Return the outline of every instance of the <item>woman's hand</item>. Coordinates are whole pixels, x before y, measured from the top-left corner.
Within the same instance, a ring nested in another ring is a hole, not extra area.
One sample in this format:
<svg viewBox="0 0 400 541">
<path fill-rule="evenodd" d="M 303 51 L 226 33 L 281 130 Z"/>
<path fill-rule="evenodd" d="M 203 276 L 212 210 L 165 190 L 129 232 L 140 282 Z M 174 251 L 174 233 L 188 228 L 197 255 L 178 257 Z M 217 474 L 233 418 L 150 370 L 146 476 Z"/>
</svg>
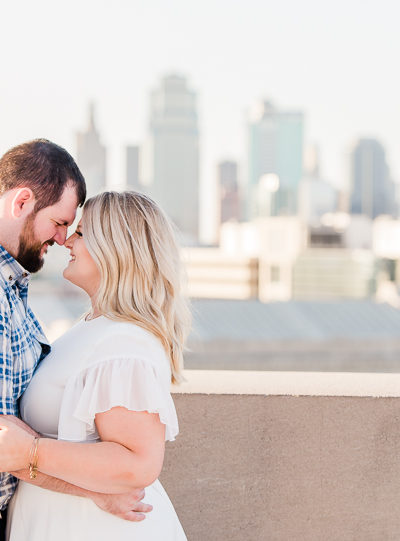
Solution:
<svg viewBox="0 0 400 541">
<path fill-rule="evenodd" d="M 19 470 L 26 468 L 29 464 L 30 458 L 30 453 L 34 439 L 34 436 L 13 421 L 7 418 L 9 416 L 0 415 L 0 472 L 7 472 Z"/>
</svg>

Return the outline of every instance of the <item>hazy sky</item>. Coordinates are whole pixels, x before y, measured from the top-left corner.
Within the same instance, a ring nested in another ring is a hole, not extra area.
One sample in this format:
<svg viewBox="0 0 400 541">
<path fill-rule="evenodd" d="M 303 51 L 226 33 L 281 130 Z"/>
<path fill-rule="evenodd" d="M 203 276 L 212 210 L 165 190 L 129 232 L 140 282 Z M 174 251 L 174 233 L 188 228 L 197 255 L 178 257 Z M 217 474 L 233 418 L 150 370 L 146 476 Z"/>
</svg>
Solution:
<svg viewBox="0 0 400 541">
<path fill-rule="evenodd" d="M 139 143 L 145 137 L 148 114 L 148 94 L 162 75 L 173 72 L 188 75 L 191 87 L 198 92 L 201 132 L 202 174 L 208 194 L 217 160 L 225 158 L 244 160 L 246 140 L 246 110 L 257 98 L 268 97 L 281 107 L 304 110 L 306 117 L 306 140 L 320 145 L 322 171 L 326 178 L 341 186 L 344 181 L 346 147 L 358 136 L 376 136 L 385 145 L 394 178 L 400 182 L 400 78 L 399 74 L 400 36 L 399 28 L 400 4 L 397 0 L 335 0 L 273 0 L 116 0 L 109 2 L 98 0 L 47 0 L 8 2 L 1 0 L 0 5 L 0 46 L 1 64 L 0 87 L 0 153 L 15 144 L 34 137 L 48 137 L 75 152 L 75 132 L 87 124 L 87 101 L 94 99 L 97 106 L 97 119 L 104 143 L 110 147 L 109 173 L 115 183 L 123 175 L 121 146 L 130 143 Z"/>
</svg>

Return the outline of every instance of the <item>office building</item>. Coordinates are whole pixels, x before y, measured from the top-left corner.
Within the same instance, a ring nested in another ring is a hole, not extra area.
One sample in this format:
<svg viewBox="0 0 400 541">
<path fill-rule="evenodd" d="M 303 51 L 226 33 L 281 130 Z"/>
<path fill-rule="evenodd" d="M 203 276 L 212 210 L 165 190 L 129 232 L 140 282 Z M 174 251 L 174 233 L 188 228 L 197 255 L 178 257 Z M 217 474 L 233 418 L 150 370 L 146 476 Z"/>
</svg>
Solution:
<svg viewBox="0 0 400 541">
<path fill-rule="evenodd" d="M 328 213 L 334 213 L 338 210 L 339 198 L 338 191 L 332 185 L 321 178 L 319 163 L 319 155 L 317 147 L 313 145 L 307 148 L 305 153 L 304 168 L 304 175 L 299 184 L 298 197 L 298 215 L 303 221 L 311 226 L 315 226 L 319 224 L 322 217 Z"/>
<path fill-rule="evenodd" d="M 303 174 L 303 116 L 302 112 L 281 111 L 274 107 L 270 102 L 264 101 L 253 108 L 250 115 L 248 150 L 248 189 L 246 206 L 248 219 L 267 215 L 294 215 L 297 211 L 298 187 Z"/>
<path fill-rule="evenodd" d="M 239 198 L 238 175 L 238 167 L 236 162 L 232 161 L 225 161 L 218 164 L 217 172 L 218 176 L 218 184 L 220 199 L 220 222 L 222 223 L 233 220 L 238 222 L 240 218 Z"/>
<path fill-rule="evenodd" d="M 150 194 L 162 207 L 174 222 L 189 243 L 197 241 L 199 229 L 199 136 L 197 116 L 196 97 L 195 93 L 189 89 L 185 78 L 180 76 L 172 75 L 163 78 L 158 87 L 151 93 L 150 122 L 150 132 L 145 151 L 144 176 L 144 182 L 148 189 Z"/>
<path fill-rule="evenodd" d="M 258 259 L 250 256 L 239 254 L 227 254 L 217 248 L 187 247 L 181 251 L 185 266 L 187 277 L 186 293 L 192 298 L 249 299 L 258 297 Z"/>
<path fill-rule="evenodd" d="M 381 215 L 393 215 L 396 213 L 394 185 L 390 178 L 384 149 L 381 143 L 374 139 L 360 139 L 354 147 L 350 159 L 350 183 L 351 187 L 350 204 L 351 213 L 356 214 L 362 214 L 373 219 Z"/>
<path fill-rule="evenodd" d="M 100 136 L 95 123 L 95 115 L 94 106 L 92 103 L 89 108 L 89 121 L 87 130 L 83 132 L 78 133 L 76 138 L 77 144 L 77 162 L 86 180 L 88 198 L 102 191 L 106 185 L 106 149 L 102 144 L 100 140 Z"/>
<path fill-rule="evenodd" d="M 141 191 L 141 185 L 139 179 L 139 146 L 126 146 L 126 188 L 129 190 Z"/>
</svg>

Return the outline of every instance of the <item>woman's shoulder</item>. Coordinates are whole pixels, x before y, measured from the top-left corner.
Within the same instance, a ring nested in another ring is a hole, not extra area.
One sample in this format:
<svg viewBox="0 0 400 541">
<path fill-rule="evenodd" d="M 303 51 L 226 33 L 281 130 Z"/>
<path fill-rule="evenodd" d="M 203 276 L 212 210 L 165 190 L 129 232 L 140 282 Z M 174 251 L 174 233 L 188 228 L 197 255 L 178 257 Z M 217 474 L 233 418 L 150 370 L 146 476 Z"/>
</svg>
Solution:
<svg viewBox="0 0 400 541">
<path fill-rule="evenodd" d="M 126 321 L 114 320 L 105 316 L 101 316 L 93 320 L 85 322 L 89 324 L 97 321 L 101 330 L 103 338 L 115 337 L 116 336 L 124 337 L 135 340 L 139 339 L 159 342 L 156 336 L 148 330 L 143 327 L 139 324 L 133 321 Z"/>
<path fill-rule="evenodd" d="M 86 322 L 88 326 L 94 327 L 96 324 L 96 341 L 94 351 L 94 355 L 100 355 L 102 359 L 113 358 L 139 358 L 144 360 L 149 359 L 155 359 L 165 356 L 165 351 L 160 341 L 156 336 L 146 329 L 134 322 L 117 321 L 102 316 L 96 319 Z"/>
</svg>

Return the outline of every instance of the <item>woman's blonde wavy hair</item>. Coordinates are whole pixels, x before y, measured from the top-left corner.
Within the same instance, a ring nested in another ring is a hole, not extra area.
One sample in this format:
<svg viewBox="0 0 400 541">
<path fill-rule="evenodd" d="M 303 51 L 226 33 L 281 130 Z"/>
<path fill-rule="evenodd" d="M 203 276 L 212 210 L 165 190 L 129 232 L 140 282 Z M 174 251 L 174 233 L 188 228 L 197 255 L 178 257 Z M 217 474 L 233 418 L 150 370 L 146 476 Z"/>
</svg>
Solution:
<svg viewBox="0 0 400 541">
<path fill-rule="evenodd" d="M 148 196 L 132 191 L 119 193 L 110 191 L 102 193 L 88 200 L 85 204 L 82 219 L 85 242 L 90 253 L 100 270 L 101 279 L 96 301 L 98 312 L 112 320 L 133 322 L 154 334 L 160 339 L 170 359 L 172 383 L 177 383 L 182 380 L 183 356 L 184 344 L 190 324 L 190 314 L 187 302 L 182 294 L 182 273 L 180 256 L 172 224 L 160 208 Z"/>
</svg>

